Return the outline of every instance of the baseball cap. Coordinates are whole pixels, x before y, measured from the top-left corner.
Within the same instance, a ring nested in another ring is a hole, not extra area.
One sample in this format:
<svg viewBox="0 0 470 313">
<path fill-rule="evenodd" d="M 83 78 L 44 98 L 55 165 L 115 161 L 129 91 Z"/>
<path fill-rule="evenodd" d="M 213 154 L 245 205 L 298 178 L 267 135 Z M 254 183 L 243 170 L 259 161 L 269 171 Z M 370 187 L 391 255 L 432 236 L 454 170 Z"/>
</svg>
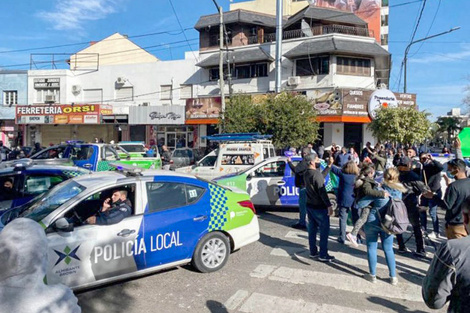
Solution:
<svg viewBox="0 0 470 313">
<path fill-rule="evenodd" d="M 397 167 L 398 166 L 409 166 L 412 162 L 412 161 L 409 157 L 405 156 L 401 157 L 398 161 Z"/>
</svg>

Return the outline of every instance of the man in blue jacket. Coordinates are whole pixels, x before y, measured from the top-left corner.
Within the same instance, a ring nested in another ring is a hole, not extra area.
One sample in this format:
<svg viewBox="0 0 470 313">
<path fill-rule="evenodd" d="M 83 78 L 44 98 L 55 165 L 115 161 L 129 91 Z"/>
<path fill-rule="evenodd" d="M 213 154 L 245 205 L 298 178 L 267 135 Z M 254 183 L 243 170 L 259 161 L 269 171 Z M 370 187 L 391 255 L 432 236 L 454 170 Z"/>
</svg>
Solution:
<svg viewBox="0 0 470 313">
<path fill-rule="evenodd" d="M 125 218 L 132 214 L 132 209 L 130 203 L 127 199 L 127 190 L 117 190 L 113 192 L 112 197 L 105 200 L 101 209 L 95 216 L 92 216 L 87 219 L 87 224 L 109 225 L 118 223 Z"/>
</svg>

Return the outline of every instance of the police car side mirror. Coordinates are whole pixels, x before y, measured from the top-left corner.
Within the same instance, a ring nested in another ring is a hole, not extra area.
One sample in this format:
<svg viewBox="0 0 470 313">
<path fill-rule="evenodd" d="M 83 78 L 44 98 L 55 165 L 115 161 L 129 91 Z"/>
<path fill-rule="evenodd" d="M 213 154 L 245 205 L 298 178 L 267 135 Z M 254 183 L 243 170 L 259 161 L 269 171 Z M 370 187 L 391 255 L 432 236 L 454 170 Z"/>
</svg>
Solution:
<svg viewBox="0 0 470 313">
<path fill-rule="evenodd" d="M 63 218 L 59 218 L 54 224 L 54 229 L 59 232 L 69 232 L 73 231 L 73 224 L 69 223 L 66 218 L 62 217 Z"/>
</svg>

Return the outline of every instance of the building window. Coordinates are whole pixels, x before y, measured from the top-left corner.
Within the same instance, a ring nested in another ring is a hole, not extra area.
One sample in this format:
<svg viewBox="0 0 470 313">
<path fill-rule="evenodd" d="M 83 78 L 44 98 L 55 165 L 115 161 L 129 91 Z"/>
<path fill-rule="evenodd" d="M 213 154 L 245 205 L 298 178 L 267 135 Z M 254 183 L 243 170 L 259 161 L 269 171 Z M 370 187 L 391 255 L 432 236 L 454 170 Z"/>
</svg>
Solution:
<svg viewBox="0 0 470 313">
<path fill-rule="evenodd" d="M 340 74 L 350 75 L 365 76 L 371 76 L 371 64 L 370 59 L 349 58 L 345 57 L 337 57 L 337 73 Z"/>
<path fill-rule="evenodd" d="M 251 66 L 249 65 L 245 65 L 241 66 L 237 66 L 235 69 L 235 77 L 241 79 L 246 78 L 250 78 L 251 76 Z"/>
<path fill-rule="evenodd" d="M 160 88 L 160 99 L 163 100 L 168 100 L 172 99 L 172 85 L 161 85 Z"/>
<path fill-rule="evenodd" d="M 18 102 L 18 92 L 15 90 L 11 90 L 9 91 L 4 91 L 3 94 L 3 104 L 6 105 L 16 105 Z"/>
<path fill-rule="evenodd" d="M 388 45 L 388 34 L 382 34 L 381 37 L 381 45 Z"/>
<path fill-rule="evenodd" d="M 180 99 L 185 99 L 192 98 L 192 85 L 180 85 Z"/>
<path fill-rule="evenodd" d="M 324 57 L 316 57 L 296 60 L 296 76 L 306 76 L 325 75 L 329 74 L 329 56 Z"/>
<path fill-rule="evenodd" d="M 382 0 L 382 7 L 388 7 L 389 5 L 389 0 Z"/>
<path fill-rule="evenodd" d="M 259 64 L 242 65 L 236 66 L 235 65 L 234 78 L 242 79 L 247 78 L 268 77 L 268 64 L 266 63 L 261 63 Z"/>
<path fill-rule="evenodd" d="M 83 102 L 86 103 L 102 103 L 103 101 L 103 90 L 101 89 L 84 89 L 83 92 Z"/>
<path fill-rule="evenodd" d="M 133 87 L 122 87 L 118 89 L 116 89 L 115 94 L 115 101 L 118 102 L 134 101 L 133 94 Z"/>
<path fill-rule="evenodd" d="M 382 15 L 381 18 L 381 26 L 388 26 L 388 19 L 389 15 L 388 14 L 386 15 Z"/>
<path fill-rule="evenodd" d="M 55 89 L 35 89 L 35 103 L 45 103 L 47 99 L 48 102 L 49 101 L 53 98 L 55 102 L 59 102 L 59 97 L 60 91 L 61 90 L 53 88 Z"/>
</svg>

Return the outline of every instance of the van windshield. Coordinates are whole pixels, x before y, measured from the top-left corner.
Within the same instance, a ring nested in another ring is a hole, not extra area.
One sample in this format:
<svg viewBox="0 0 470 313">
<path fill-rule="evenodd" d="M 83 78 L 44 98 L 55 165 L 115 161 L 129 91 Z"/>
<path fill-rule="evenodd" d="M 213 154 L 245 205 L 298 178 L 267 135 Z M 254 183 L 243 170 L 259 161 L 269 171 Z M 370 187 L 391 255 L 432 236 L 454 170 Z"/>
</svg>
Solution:
<svg viewBox="0 0 470 313">
<path fill-rule="evenodd" d="M 200 167 L 201 166 L 208 167 L 215 166 L 215 165 L 217 159 L 217 155 L 208 155 L 205 157 L 198 163 Z"/>
</svg>

